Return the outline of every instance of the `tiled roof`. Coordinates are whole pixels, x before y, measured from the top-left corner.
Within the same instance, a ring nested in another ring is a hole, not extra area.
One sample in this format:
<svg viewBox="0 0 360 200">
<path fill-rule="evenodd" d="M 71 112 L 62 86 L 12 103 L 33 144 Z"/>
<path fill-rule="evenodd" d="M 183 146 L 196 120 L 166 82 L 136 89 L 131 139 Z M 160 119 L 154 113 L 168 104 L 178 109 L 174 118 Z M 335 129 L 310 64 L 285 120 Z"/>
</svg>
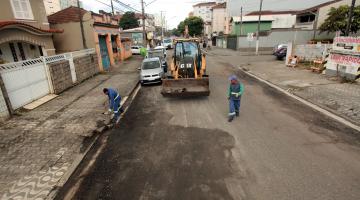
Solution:
<svg viewBox="0 0 360 200">
<path fill-rule="evenodd" d="M 336 3 L 340 1 L 343 1 L 341 0 L 331 0 L 333 1 L 326 2 L 315 6 L 298 12 L 296 13 L 299 14 L 304 13 L 312 11 L 317 10 L 320 8 L 324 7 L 325 6 L 332 5 L 330 4 Z"/>
<path fill-rule="evenodd" d="M 48 16 L 48 19 L 49 23 L 58 24 L 72 22 L 79 22 L 79 8 L 77 7 L 72 6 L 62 10 L 61 10 L 53 14 Z M 80 10 L 82 18 L 84 14 L 88 12 L 88 11 L 81 8 L 80 7 Z"/>
<path fill-rule="evenodd" d="M 13 26 L 22 27 L 33 30 L 37 32 L 44 33 L 62 33 L 63 31 L 64 30 L 52 29 L 43 29 L 32 26 L 31 25 L 16 21 L 0 21 L 0 30 L 4 28 L 5 28 Z"/>
<path fill-rule="evenodd" d="M 289 14 L 295 14 L 299 11 L 287 10 L 289 11 L 275 11 L 263 10 L 265 11 L 261 11 L 261 16 L 262 15 L 274 15 Z M 260 13 L 259 11 L 253 11 L 255 12 L 251 12 L 247 14 L 245 15 L 247 16 L 251 16 L 256 15 L 257 17 Z"/>
<path fill-rule="evenodd" d="M 226 8 L 226 2 L 222 3 L 216 5 L 211 8 L 214 9 Z"/>
<path fill-rule="evenodd" d="M 202 2 L 204 3 L 200 3 L 193 5 L 193 7 L 202 6 L 209 6 L 214 5 L 217 3 L 215 2 Z"/>
</svg>

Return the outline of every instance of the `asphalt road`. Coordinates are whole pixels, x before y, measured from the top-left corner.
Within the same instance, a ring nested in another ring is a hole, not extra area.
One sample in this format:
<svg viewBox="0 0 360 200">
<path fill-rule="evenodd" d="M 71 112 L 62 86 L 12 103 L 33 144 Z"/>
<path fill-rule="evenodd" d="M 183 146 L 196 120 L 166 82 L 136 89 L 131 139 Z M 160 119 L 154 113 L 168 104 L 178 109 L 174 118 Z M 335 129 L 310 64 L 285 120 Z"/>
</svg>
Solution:
<svg viewBox="0 0 360 200">
<path fill-rule="evenodd" d="M 253 199 L 280 200 L 297 199 L 360 200 L 360 134 L 337 123 L 268 87 L 242 74 L 226 62 L 226 55 L 209 55 L 207 58 L 211 84 L 211 96 L 207 98 L 185 99 L 169 99 L 161 97 L 160 86 L 142 87 L 122 121 L 119 128 L 105 134 L 81 165 L 57 197 L 59 199 L 122 199 L 126 200 L 175 199 L 181 200 L 196 199 Z M 227 76 L 237 73 L 245 85 L 245 93 L 242 100 L 240 117 L 235 119 L 231 124 L 227 122 L 228 103 L 226 97 L 228 81 Z"/>
</svg>

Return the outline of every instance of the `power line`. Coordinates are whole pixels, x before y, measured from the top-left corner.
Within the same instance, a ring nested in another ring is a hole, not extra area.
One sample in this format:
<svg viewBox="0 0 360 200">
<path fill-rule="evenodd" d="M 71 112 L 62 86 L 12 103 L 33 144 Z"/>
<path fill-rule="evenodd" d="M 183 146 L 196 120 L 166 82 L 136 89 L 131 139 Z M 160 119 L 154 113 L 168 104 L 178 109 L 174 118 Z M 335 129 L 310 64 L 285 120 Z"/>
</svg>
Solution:
<svg viewBox="0 0 360 200">
<path fill-rule="evenodd" d="M 112 8 L 112 6 L 103 2 L 98 0 L 93 0 L 95 1 L 102 4 L 107 6 L 111 8 Z M 126 12 L 125 11 L 115 6 L 113 6 L 113 8 L 122 13 Z"/>
<path fill-rule="evenodd" d="M 126 4 L 118 0 L 114 0 L 115 2 L 119 4 L 123 7 L 129 9 L 127 10 L 132 10 L 136 12 L 140 12 L 140 11 L 134 8 L 133 7 Z"/>
</svg>

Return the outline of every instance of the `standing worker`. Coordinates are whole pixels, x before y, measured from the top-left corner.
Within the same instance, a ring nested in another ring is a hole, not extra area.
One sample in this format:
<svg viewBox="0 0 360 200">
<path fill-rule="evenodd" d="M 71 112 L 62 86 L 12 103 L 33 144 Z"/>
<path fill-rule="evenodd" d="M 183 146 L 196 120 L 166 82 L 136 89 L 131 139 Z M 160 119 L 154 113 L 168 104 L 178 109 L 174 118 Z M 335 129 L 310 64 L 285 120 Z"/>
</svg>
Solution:
<svg viewBox="0 0 360 200">
<path fill-rule="evenodd" d="M 230 83 L 231 81 L 228 91 L 229 109 L 229 117 L 228 121 L 230 122 L 233 121 L 234 117 L 236 116 L 238 117 L 239 115 L 241 99 L 241 97 L 244 91 L 244 87 L 242 83 L 240 83 L 235 75 L 233 75 L 229 77 Z"/>
<path fill-rule="evenodd" d="M 121 97 L 118 92 L 114 89 L 110 88 L 104 88 L 103 90 L 104 94 L 108 96 L 109 100 L 109 112 L 114 114 L 114 115 L 111 120 L 115 123 L 118 119 L 120 115 L 123 111 L 120 104 L 121 104 Z"/>
</svg>

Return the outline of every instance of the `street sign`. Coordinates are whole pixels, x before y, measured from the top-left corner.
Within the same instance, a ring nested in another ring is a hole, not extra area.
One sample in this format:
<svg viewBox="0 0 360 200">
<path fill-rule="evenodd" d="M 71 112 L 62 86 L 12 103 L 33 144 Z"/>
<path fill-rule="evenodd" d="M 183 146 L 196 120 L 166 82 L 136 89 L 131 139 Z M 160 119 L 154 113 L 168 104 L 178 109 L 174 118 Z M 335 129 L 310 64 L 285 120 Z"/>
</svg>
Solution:
<svg viewBox="0 0 360 200">
<path fill-rule="evenodd" d="M 251 42 L 254 41 L 254 33 L 248 33 L 247 36 L 247 41 Z"/>
</svg>

